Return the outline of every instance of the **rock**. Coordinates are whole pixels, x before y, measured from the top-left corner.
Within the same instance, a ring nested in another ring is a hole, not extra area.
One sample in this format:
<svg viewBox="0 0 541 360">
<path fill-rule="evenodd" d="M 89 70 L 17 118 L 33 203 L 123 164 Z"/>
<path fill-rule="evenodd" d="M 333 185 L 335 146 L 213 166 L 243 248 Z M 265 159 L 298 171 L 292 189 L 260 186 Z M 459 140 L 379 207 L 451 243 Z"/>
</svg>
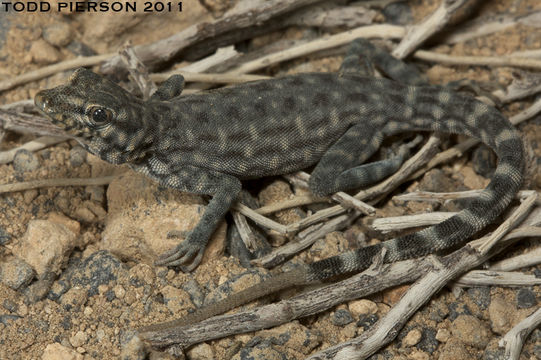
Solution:
<svg viewBox="0 0 541 360">
<path fill-rule="evenodd" d="M 410 284 L 406 284 L 404 285 L 396 286 L 389 289 L 386 289 L 383 293 L 383 303 L 390 305 L 393 305 L 397 303 L 406 291 L 410 288 Z"/>
<path fill-rule="evenodd" d="M 15 321 L 21 318 L 23 318 L 22 317 L 18 315 L 4 314 L 5 315 L 0 315 L 0 323 L 6 326 L 9 326 L 11 321 L 12 322 Z"/>
<path fill-rule="evenodd" d="M 59 51 L 48 43 L 43 39 L 38 39 L 32 43 L 29 52 L 31 58 L 34 63 L 41 65 L 45 65 L 55 63 L 61 60 L 61 55 Z"/>
<path fill-rule="evenodd" d="M 426 327 L 422 329 L 422 335 L 420 340 L 417 344 L 416 347 L 421 350 L 427 353 L 432 354 L 438 349 L 440 343 L 436 337 L 438 332 L 433 328 Z"/>
<path fill-rule="evenodd" d="M 486 325 L 474 316 L 468 315 L 460 315 L 452 322 L 450 327 L 451 333 L 463 343 L 480 349 L 484 349 L 490 340 L 490 331 Z"/>
<path fill-rule="evenodd" d="M 68 45 L 71 41 L 74 33 L 72 29 L 69 24 L 60 22 L 55 23 L 47 26 L 43 29 L 43 37 L 45 41 L 54 46 L 61 47 Z"/>
<path fill-rule="evenodd" d="M 468 306 L 462 303 L 457 302 L 453 302 L 448 305 L 449 311 L 449 320 L 453 321 L 459 316 L 464 314 L 467 315 L 472 315 L 472 313 Z"/>
<path fill-rule="evenodd" d="M 94 253 L 76 265 L 69 276 L 69 280 L 72 286 L 72 287 L 79 286 L 87 290 L 87 294 L 89 297 L 98 293 L 100 285 L 105 285 L 115 281 L 121 276 L 127 276 L 127 272 L 123 267 L 121 262 L 115 257 L 107 251 L 99 251 Z"/>
<path fill-rule="evenodd" d="M 337 326 L 342 326 L 342 327 L 354 321 L 354 319 L 352 315 L 348 310 L 344 309 L 340 309 L 336 311 L 335 311 L 332 318 L 332 323 Z"/>
<path fill-rule="evenodd" d="M 243 348 L 237 353 L 233 356 L 231 360 L 242 360 L 246 359 L 255 360 L 287 360 L 286 354 L 278 350 L 269 342 L 261 342 L 252 347 L 247 346 Z"/>
<path fill-rule="evenodd" d="M 508 300 L 502 295 L 497 294 L 492 297 L 488 312 L 492 331 L 498 334 L 503 335 L 508 332 L 511 328 L 514 321 L 516 317 L 516 309 L 515 304 Z"/>
<path fill-rule="evenodd" d="M 107 190 L 108 214 L 100 245 L 102 249 L 106 249 L 123 259 L 152 264 L 158 255 L 176 246 L 183 240 L 176 237 L 167 236 L 173 233 L 179 233 L 187 234 L 199 221 L 204 211 L 204 207 L 201 197 L 171 189 L 160 188 L 156 183 L 148 179 L 141 174 L 131 172 L 119 176 L 112 181 Z M 207 245 L 203 261 L 223 255 L 225 244 L 226 223 L 222 222 Z"/>
<path fill-rule="evenodd" d="M 187 353 L 188 358 L 192 360 L 211 360 L 215 359 L 215 355 L 213 350 L 211 346 L 205 343 L 201 343 L 192 347 Z"/>
<path fill-rule="evenodd" d="M 40 360 L 83 360 L 85 357 L 74 350 L 66 347 L 58 343 L 53 343 L 47 345 Z"/>
<path fill-rule="evenodd" d="M 413 18 L 411 8 L 409 4 L 404 2 L 393 2 L 386 6 L 383 10 L 383 14 L 388 22 L 399 25 L 405 25 L 413 23 Z"/>
<path fill-rule="evenodd" d="M 77 40 L 73 40 L 68 44 L 67 49 L 75 55 L 78 56 L 82 56 L 86 57 L 89 56 L 93 56 L 97 54 L 97 52 L 89 46 L 88 45 Z"/>
<path fill-rule="evenodd" d="M 325 237 L 316 241 L 309 250 L 309 254 L 316 260 L 324 259 L 342 253 L 348 249 L 348 244 L 346 239 L 341 232 L 335 232 L 337 231 L 326 234 Z"/>
<path fill-rule="evenodd" d="M 365 299 L 360 299 L 362 300 L 358 300 L 350 302 L 348 306 L 349 310 L 350 310 L 354 317 L 358 317 L 360 315 L 365 315 L 376 314 L 378 310 L 377 304 L 375 302 Z"/>
<path fill-rule="evenodd" d="M 72 346 L 77 347 L 83 346 L 88 340 L 88 336 L 85 332 L 81 331 L 77 331 L 76 334 L 69 338 L 69 341 Z"/>
<path fill-rule="evenodd" d="M 451 334 L 450 333 L 448 329 L 442 328 L 443 329 L 439 329 L 436 334 L 435 339 L 441 342 L 447 342 L 449 339 Z"/>
<path fill-rule="evenodd" d="M 77 244 L 77 235 L 67 227 L 61 224 L 53 222 L 49 220 L 31 220 L 28 224 L 27 229 L 20 242 L 13 249 L 13 254 L 18 256 L 32 266 L 36 273 L 40 276 L 48 272 L 58 273 L 67 260 L 72 250 Z"/>
<path fill-rule="evenodd" d="M 73 167 L 78 167 L 82 165 L 86 160 L 88 152 L 81 146 L 76 146 L 71 149 L 69 153 L 69 157 L 70 165 Z"/>
<path fill-rule="evenodd" d="M 0 262 L 0 282 L 13 289 L 16 290 L 26 285 L 28 285 L 35 275 L 34 271 L 30 265 L 24 261 L 16 257 L 12 257 L 7 259 Z"/>
<path fill-rule="evenodd" d="M 124 332 L 121 336 L 121 345 L 122 349 L 120 359 L 143 360 L 147 359 L 147 350 L 143 342 L 134 330 L 129 330 Z"/>
<path fill-rule="evenodd" d="M 184 290 L 176 288 L 170 285 L 167 285 L 160 289 L 160 292 L 163 296 L 163 300 L 168 309 L 176 316 L 183 311 L 187 311 L 189 309 L 194 309 L 195 307 L 190 298 L 189 294 Z"/>
<path fill-rule="evenodd" d="M 473 302 L 482 310 L 486 310 L 490 304 L 491 297 L 490 296 L 490 287 L 486 286 L 484 287 L 478 287 L 468 288 L 467 293 Z"/>
<path fill-rule="evenodd" d="M 359 327 L 364 329 L 365 331 L 372 327 L 379 319 L 379 318 L 376 314 L 366 315 L 364 314 L 360 316 L 358 321 L 356 325 Z"/>
<path fill-rule="evenodd" d="M 517 306 L 519 309 L 530 308 L 536 305 L 537 301 L 536 296 L 532 290 L 528 288 L 522 288 L 518 290 L 517 295 Z"/>
<path fill-rule="evenodd" d="M 311 330 L 295 321 L 268 330 L 264 330 L 257 333 L 257 337 L 266 340 L 263 342 L 269 341 L 273 344 L 283 346 L 295 352 L 307 355 L 316 347 L 321 344 L 323 339 L 321 333 L 317 330 Z"/>
<path fill-rule="evenodd" d="M 13 160 L 13 167 L 16 172 L 23 173 L 30 172 L 35 170 L 39 168 L 40 162 L 38 156 L 32 152 L 28 150 L 24 149 L 19 149 L 15 154 Z"/>
<path fill-rule="evenodd" d="M 0 245 L 4 245 L 8 244 L 11 240 L 11 235 L 8 233 L 7 233 L 5 229 L 0 227 Z"/>
<path fill-rule="evenodd" d="M 439 356 L 438 360 L 470 360 L 476 358 L 468 350 L 465 344 L 459 340 L 453 338 L 443 346 L 440 352 L 440 356 Z"/>
<path fill-rule="evenodd" d="M 253 269 L 240 274 L 233 277 L 221 284 L 207 295 L 205 299 L 205 304 L 207 305 L 218 301 L 228 297 L 233 293 L 238 292 L 263 281 L 269 277 L 269 275 L 264 273 L 262 269 Z"/>
<path fill-rule="evenodd" d="M 421 339 L 422 334 L 420 330 L 418 329 L 414 329 L 410 331 L 406 334 L 406 335 L 402 340 L 402 346 L 410 347 L 416 345 Z"/>
<path fill-rule="evenodd" d="M 88 298 L 87 293 L 87 289 L 83 288 L 79 286 L 75 286 L 70 289 L 64 294 L 62 295 L 61 299 L 61 303 L 66 310 L 71 311 L 76 310 L 74 311 L 79 311 L 86 302 Z M 81 345 L 76 345 L 79 346 Z"/>
<path fill-rule="evenodd" d="M 79 235 L 81 226 L 80 223 L 75 220 L 71 219 L 63 214 L 53 212 L 48 214 L 47 219 L 48 221 L 65 226 L 67 228 L 73 232 L 74 234 Z"/>
</svg>

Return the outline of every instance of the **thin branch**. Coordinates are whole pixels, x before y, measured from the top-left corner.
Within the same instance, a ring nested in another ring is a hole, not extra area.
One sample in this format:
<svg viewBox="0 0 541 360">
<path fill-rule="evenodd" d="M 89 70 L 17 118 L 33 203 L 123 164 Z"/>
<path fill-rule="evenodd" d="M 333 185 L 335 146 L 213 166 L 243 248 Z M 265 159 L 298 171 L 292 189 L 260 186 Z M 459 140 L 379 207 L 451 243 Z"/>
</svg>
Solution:
<svg viewBox="0 0 541 360">
<path fill-rule="evenodd" d="M 418 50 L 413 54 L 414 58 L 421 60 L 449 65 L 467 65 L 492 66 L 503 67 L 501 66 L 511 67 L 528 68 L 537 70 L 541 70 L 541 60 L 534 59 L 532 58 L 508 56 L 462 56 L 450 55 L 428 51 L 422 50 Z"/>
<path fill-rule="evenodd" d="M 198 323 L 164 329 L 161 325 L 159 331 L 140 331 L 139 335 L 154 346 L 161 347 L 176 344 L 184 348 L 197 343 L 241 333 L 249 332 L 283 324 L 297 318 L 308 316 L 324 311 L 338 304 L 351 300 L 361 298 L 388 288 L 413 281 L 426 273 L 432 264 L 429 258 L 409 260 L 383 265 L 379 272 L 371 269 L 342 281 L 325 286 L 276 303 L 232 314 L 213 317 Z M 541 236 L 541 228 L 533 227 L 514 229 L 502 239 L 502 246 L 508 246 L 519 238 Z M 478 257 L 477 253 L 466 247 L 443 258 L 445 263 L 464 257 L 464 261 L 471 261 L 471 267 L 485 261 L 487 257 Z M 400 328 L 399 324 L 396 329 Z"/>
<path fill-rule="evenodd" d="M 149 78 L 148 70 L 145 66 L 136 55 L 130 40 L 122 46 L 119 52 L 119 55 L 122 61 L 128 69 L 129 73 L 137 85 L 142 94 L 143 99 L 147 100 L 153 92 L 154 93 L 157 89 L 157 85 Z"/>
<path fill-rule="evenodd" d="M 505 347 L 504 359 L 518 360 L 524 341 L 531 332 L 541 324 L 541 308 L 526 318 L 514 327 L 500 340 L 499 345 L 501 347 Z"/>
<path fill-rule="evenodd" d="M 457 213 L 455 212 L 432 212 L 420 214 L 392 217 L 378 218 L 373 220 L 371 227 L 372 228 L 383 233 L 387 233 L 393 231 L 403 230 L 409 228 L 425 226 L 437 224 L 451 217 Z"/>
<path fill-rule="evenodd" d="M 104 176 L 106 177 L 90 178 L 67 178 L 47 179 L 43 179 L 24 182 L 0 185 L 0 194 L 10 192 L 21 191 L 46 187 L 73 186 L 82 186 L 105 185 L 109 184 L 116 176 Z"/>
<path fill-rule="evenodd" d="M 237 211 L 232 211 L 232 216 L 238 231 L 240 237 L 248 250 L 255 250 L 256 246 L 255 236 L 250 227 L 247 221 L 246 217 Z"/>
<path fill-rule="evenodd" d="M 10 163 L 13 159 L 18 150 L 27 150 L 32 152 L 40 150 L 50 146 L 55 145 L 66 140 L 66 138 L 60 137 L 42 136 L 28 142 L 15 148 L 8 150 L 0 152 L 0 164 Z"/>
<path fill-rule="evenodd" d="M 197 82 L 210 83 L 229 84 L 240 83 L 250 81 L 270 79 L 270 76 L 258 75 L 253 75 L 231 74 L 209 73 L 196 73 L 184 71 L 182 68 L 178 70 L 174 70 L 166 73 L 158 73 L 150 74 L 150 79 L 156 82 L 162 82 L 168 79 L 171 75 L 178 74 L 182 75 L 186 82 Z"/>
<path fill-rule="evenodd" d="M 494 271 L 510 271 L 518 269 L 537 265 L 541 263 L 541 247 L 533 249 L 529 249 L 527 253 L 498 261 L 493 263 L 489 266 L 489 270 Z"/>
<path fill-rule="evenodd" d="M 541 284 L 541 279 L 532 274 L 526 274 L 519 272 L 484 270 L 472 270 L 456 280 L 453 284 L 464 287 L 487 286 L 523 287 L 537 285 Z"/>
<path fill-rule="evenodd" d="M 449 21 L 454 13 L 469 0 L 443 0 L 437 10 L 428 16 L 419 23 L 412 26 L 408 29 L 407 33 L 397 47 L 393 50 L 392 55 L 397 58 L 402 59 L 406 57 L 433 34 L 441 30 Z"/>
<path fill-rule="evenodd" d="M 90 66 L 98 64 L 108 59 L 112 58 L 115 54 L 113 52 L 108 54 L 85 57 L 80 57 L 44 67 L 1 81 L 0 82 L 0 92 L 29 82 L 36 81 L 63 71 L 71 70 L 80 67 Z"/>
<path fill-rule="evenodd" d="M 288 49 L 259 58 L 245 63 L 236 68 L 232 69 L 229 73 L 248 73 L 253 72 L 277 63 L 289 60 L 316 52 L 344 45 L 349 43 L 355 39 L 361 37 L 370 38 L 374 37 L 383 38 L 401 38 L 404 34 L 404 28 L 399 26 L 389 25 L 371 25 L 369 26 L 364 26 L 337 34 L 320 38 L 303 44 L 292 47 Z"/>
</svg>

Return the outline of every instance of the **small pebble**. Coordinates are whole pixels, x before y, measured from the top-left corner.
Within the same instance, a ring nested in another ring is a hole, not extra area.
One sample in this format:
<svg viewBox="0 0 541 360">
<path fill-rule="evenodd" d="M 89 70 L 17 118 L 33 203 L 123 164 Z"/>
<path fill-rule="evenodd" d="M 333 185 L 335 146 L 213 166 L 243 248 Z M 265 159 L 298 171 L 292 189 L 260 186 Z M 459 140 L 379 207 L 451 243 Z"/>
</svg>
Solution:
<svg viewBox="0 0 541 360">
<path fill-rule="evenodd" d="M 5 245 L 10 242 L 11 238 L 11 236 L 10 234 L 6 232 L 6 230 L 0 227 L 0 245 Z"/>
<path fill-rule="evenodd" d="M 71 149 L 69 153 L 69 157 L 70 165 L 73 167 L 78 167 L 82 165 L 86 160 L 87 155 L 87 151 L 82 147 L 80 146 L 76 146 Z"/>
<path fill-rule="evenodd" d="M 353 317 L 349 311 L 344 309 L 340 309 L 336 311 L 335 312 L 332 319 L 333 324 L 337 326 L 344 326 L 354 321 Z"/>
<path fill-rule="evenodd" d="M 16 290 L 30 283 L 33 278 L 35 274 L 31 266 L 27 263 L 21 259 L 17 258 L 12 258 L 8 260 L 0 263 L 0 282 L 13 289 Z"/>
<path fill-rule="evenodd" d="M 75 347 L 79 347 L 83 345 L 87 342 L 88 338 L 88 336 L 85 332 L 81 331 L 78 331 L 75 335 L 69 338 L 70 344 Z"/>
<path fill-rule="evenodd" d="M 422 334 L 420 330 L 416 329 L 412 329 L 414 330 L 409 331 L 406 336 L 402 339 L 402 345 L 408 347 L 410 347 L 416 345 L 421 339 Z"/>
<path fill-rule="evenodd" d="M 22 316 L 7 314 L 3 315 L 0 315 L 0 323 L 6 325 L 4 326 L 9 326 L 11 322 L 15 321 L 20 318 Z"/>
<path fill-rule="evenodd" d="M 43 37 L 45 41 L 54 46 L 63 47 L 70 43 L 73 37 L 73 32 L 71 28 L 67 23 L 58 22 L 51 25 L 47 26 L 43 29 Z"/>
<path fill-rule="evenodd" d="M 530 308 L 536 305 L 537 303 L 536 297 L 532 290 L 527 288 L 522 288 L 518 290 L 517 297 L 517 307 L 522 309 L 526 308 Z"/>
<path fill-rule="evenodd" d="M 13 166 L 16 172 L 23 173 L 33 171 L 37 169 L 40 165 L 38 157 L 32 152 L 28 150 L 24 149 L 20 149 L 15 153 L 13 161 Z"/>
<path fill-rule="evenodd" d="M 51 45 L 43 39 L 38 39 L 32 43 L 29 51 L 29 55 L 33 62 L 37 64 L 44 65 L 55 63 L 61 60 L 61 55 L 59 51 L 55 47 Z"/>
</svg>

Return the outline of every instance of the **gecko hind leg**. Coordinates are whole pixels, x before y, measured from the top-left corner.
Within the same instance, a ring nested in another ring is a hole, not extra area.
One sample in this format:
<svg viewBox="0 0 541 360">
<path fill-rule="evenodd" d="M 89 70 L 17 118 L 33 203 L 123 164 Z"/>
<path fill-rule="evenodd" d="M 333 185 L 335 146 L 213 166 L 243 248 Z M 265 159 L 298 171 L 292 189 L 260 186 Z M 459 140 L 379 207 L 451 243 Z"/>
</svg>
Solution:
<svg viewBox="0 0 541 360">
<path fill-rule="evenodd" d="M 369 41 L 363 38 L 359 38 L 353 41 L 344 59 L 343 66 L 348 69 L 353 69 L 349 64 L 353 64 L 353 58 L 357 58 L 358 63 L 360 57 L 364 65 L 356 65 L 362 75 L 368 75 L 373 74 L 373 69 L 376 68 L 380 70 L 392 79 L 403 84 L 414 85 L 428 85 L 427 81 L 421 74 L 418 69 L 414 66 L 407 64 L 401 60 L 394 57 L 386 51 L 375 46 Z M 367 68 L 370 72 L 363 71 Z"/>
</svg>

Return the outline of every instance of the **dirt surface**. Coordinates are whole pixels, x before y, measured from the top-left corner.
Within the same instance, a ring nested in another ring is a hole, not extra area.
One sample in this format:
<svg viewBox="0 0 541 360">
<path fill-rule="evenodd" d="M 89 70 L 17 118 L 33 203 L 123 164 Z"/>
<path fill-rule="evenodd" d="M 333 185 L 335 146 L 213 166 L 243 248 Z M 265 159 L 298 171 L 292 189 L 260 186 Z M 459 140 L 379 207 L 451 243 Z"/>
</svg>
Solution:
<svg viewBox="0 0 541 360">
<path fill-rule="evenodd" d="M 34 153 L 20 151 L 12 162 L 0 166 L 0 185 L 45 178 L 117 176 L 109 186 L 57 187 L 0 194 L 0 359 L 92 359 L 133 358 L 170 359 L 173 355 L 149 350 L 137 343 L 134 328 L 179 317 L 210 300 L 220 298 L 268 277 L 269 271 L 259 268 L 245 269 L 228 243 L 233 238 L 230 218 L 217 231 L 201 265 L 190 275 L 153 264 L 154 257 L 180 240 L 197 223 L 207 199 L 162 188 L 125 167 L 114 167 L 88 154 L 74 141 L 67 141 Z M 183 1 L 182 12 L 148 13 L 20 13 L 0 11 L 0 80 L 78 56 L 115 52 L 127 39 L 138 45 L 159 40 L 195 24 L 220 16 L 237 2 L 232 0 Z M 406 324 L 395 340 L 371 359 L 500 359 L 503 354 L 497 342 L 511 327 L 538 308 L 541 295 L 539 286 L 517 288 L 481 287 L 441 291 Z M 360 334 L 387 313 L 409 286 L 401 286 L 369 298 L 352 301 L 316 315 L 267 330 L 230 337 L 193 346 L 184 353 L 187 359 L 299 359 Z M 485 187 L 494 164 L 481 147 L 462 158 L 427 172 L 424 176 L 402 186 L 399 191 L 454 191 Z M 541 49 L 541 26 L 521 24 L 449 46 L 435 39 L 426 47 L 445 54 L 501 56 L 524 50 Z M 360 218 L 350 228 L 329 234 L 286 264 L 312 261 L 340 253 L 353 244 L 376 242 L 385 237 L 370 228 L 370 219 Z M 509 85 L 514 69 L 506 67 L 450 66 L 417 62 L 432 83 L 442 84 L 464 78 L 474 80 L 491 90 Z M 541 10 L 539 0 L 497 0 L 486 2 L 462 15 L 470 19 L 501 15 L 518 16 Z M 303 193 L 280 178 L 249 182 L 250 200 L 262 206 Z M 285 40 L 308 39 L 343 30 L 290 27 L 236 45 L 239 50 L 250 51 Z M 416 22 L 436 9 L 440 0 L 415 0 L 379 10 L 374 22 L 388 22 L 394 19 Z M 324 56 L 314 55 L 282 63 L 263 73 L 274 75 L 304 71 L 337 71 L 343 55 Z M 0 93 L 0 105 L 33 97 L 40 90 L 65 82 L 71 70 Z M 441 206 L 385 200 L 378 205 L 378 216 L 394 216 L 437 210 L 456 211 L 457 204 Z M 533 162 L 541 164 L 541 117 L 537 115 L 519 127 L 533 152 Z M 324 205 L 317 205 L 278 212 L 273 218 L 285 224 L 295 222 Z M 541 330 L 535 330 L 526 342 L 520 359 L 541 359 Z M 35 137 L 7 132 L 0 143 L 0 151 L 11 149 Z M 532 104 L 532 97 L 503 106 L 502 112 L 510 117 Z M 521 242 L 506 254 L 525 253 L 536 246 L 534 240 Z M 533 172 L 529 179 L 529 189 L 541 190 L 541 174 Z M 267 240 L 275 247 L 290 239 L 273 235 Z M 519 270 L 541 276 L 541 268 L 537 266 Z M 176 237 L 167 236 L 171 230 L 179 231 Z M 451 138 L 446 147 L 457 141 Z"/>
</svg>

